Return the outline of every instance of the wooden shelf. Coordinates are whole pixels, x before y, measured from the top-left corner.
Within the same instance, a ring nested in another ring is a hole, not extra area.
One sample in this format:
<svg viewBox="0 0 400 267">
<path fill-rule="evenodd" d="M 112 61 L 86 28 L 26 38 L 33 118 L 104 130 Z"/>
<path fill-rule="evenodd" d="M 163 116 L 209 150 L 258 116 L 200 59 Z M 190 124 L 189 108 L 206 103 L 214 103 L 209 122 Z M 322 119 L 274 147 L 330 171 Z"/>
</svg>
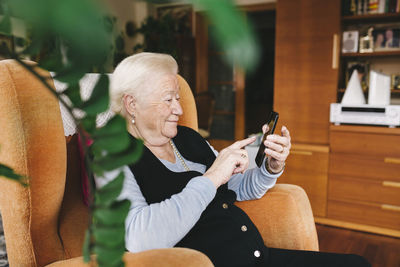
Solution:
<svg viewBox="0 0 400 267">
<path fill-rule="evenodd" d="M 393 50 L 389 51 L 380 51 L 365 53 L 343 53 L 342 52 L 341 57 L 349 58 L 353 57 L 381 57 L 396 56 L 400 56 L 400 50 Z"/>
<path fill-rule="evenodd" d="M 391 93 L 394 94 L 400 94 L 400 90 L 398 89 L 391 89 Z M 339 93 L 344 93 L 346 89 L 342 88 L 341 88 L 339 89 L 338 90 Z M 366 93 L 365 91 L 364 93 Z"/>
<path fill-rule="evenodd" d="M 399 22 L 400 20 L 400 13 L 383 13 L 379 14 L 367 14 L 361 15 L 347 16 L 343 16 L 342 18 L 342 22 L 345 23 L 352 23 L 350 24 L 359 23 L 370 23 L 368 22 L 376 23 L 376 22 L 380 23 L 395 22 Z"/>
</svg>

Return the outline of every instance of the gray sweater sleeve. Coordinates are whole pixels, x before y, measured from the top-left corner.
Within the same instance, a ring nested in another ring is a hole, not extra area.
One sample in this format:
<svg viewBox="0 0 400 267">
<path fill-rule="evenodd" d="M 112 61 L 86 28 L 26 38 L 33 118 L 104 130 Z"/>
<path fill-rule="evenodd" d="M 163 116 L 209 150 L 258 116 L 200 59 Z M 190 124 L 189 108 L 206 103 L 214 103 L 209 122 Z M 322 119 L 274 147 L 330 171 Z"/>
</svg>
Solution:
<svg viewBox="0 0 400 267">
<path fill-rule="evenodd" d="M 255 168 L 246 170 L 244 174 L 234 174 L 228 182 L 228 188 L 236 193 L 238 201 L 257 199 L 261 198 L 268 190 L 274 186 L 276 182 L 278 177 L 283 173 L 283 169 L 279 174 L 271 174 L 266 170 L 265 163 L 266 158 L 263 163 L 261 168 Z M 210 146 L 216 156 L 218 155 L 218 152 L 211 146 Z"/>
<path fill-rule="evenodd" d="M 122 168 L 125 174 L 124 186 L 119 199 L 129 199 L 132 203 L 127 217 L 125 223 L 126 232 L 125 237 L 126 249 L 132 252 L 137 252 L 151 249 L 172 247 L 182 239 L 196 223 L 207 206 L 212 200 L 216 193 L 216 189 L 213 183 L 208 178 L 201 176 L 193 178 L 180 193 L 173 195 L 169 198 L 159 203 L 148 204 L 143 196 L 137 183 L 128 166 Z M 114 171 L 105 174 L 97 184 L 100 186 L 115 178 L 120 171 Z"/>
<path fill-rule="evenodd" d="M 129 199 L 132 203 L 125 223 L 126 231 L 125 240 L 127 249 L 132 252 L 137 252 L 152 249 L 173 247 L 186 235 L 199 219 L 202 213 L 213 199 L 216 193 L 216 189 L 213 183 L 206 177 L 202 176 L 194 177 L 180 193 L 173 195 L 169 198 L 159 203 L 149 204 L 146 201 L 131 171 L 127 165 L 117 170 L 105 173 L 103 177 L 95 179 L 97 186 L 100 187 L 112 180 L 115 179 L 119 172 L 123 171 L 125 175 L 124 185 L 121 193 L 118 199 Z M 243 174 L 234 175 L 228 183 L 228 187 L 232 190 L 236 192 L 238 200 L 254 199 L 262 197 L 268 189 L 272 187 L 275 183 L 276 179 L 280 174 L 276 175 L 271 175 L 264 169 L 255 168 L 247 171 Z M 184 159 L 191 169 L 193 168 L 202 173 L 205 171 L 205 166 L 200 164 L 194 163 Z M 167 162 L 161 161 L 174 172 L 174 166 L 168 166 Z M 218 152 L 213 149 L 214 152 L 217 156 Z M 177 158 L 177 166 L 180 165 Z"/>
</svg>

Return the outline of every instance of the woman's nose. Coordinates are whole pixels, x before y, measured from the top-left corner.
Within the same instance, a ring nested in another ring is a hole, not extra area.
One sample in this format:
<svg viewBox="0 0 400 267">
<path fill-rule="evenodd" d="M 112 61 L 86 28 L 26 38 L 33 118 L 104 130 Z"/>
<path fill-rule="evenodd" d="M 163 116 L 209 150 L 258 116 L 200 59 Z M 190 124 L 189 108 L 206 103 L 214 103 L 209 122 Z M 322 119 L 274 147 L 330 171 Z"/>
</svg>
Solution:
<svg viewBox="0 0 400 267">
<path fill-rule="evenodd" d="M 179 116 L 183 114 L 183 111 L 179 101 L 178 100 L 174 100 L 176 101 L 172 101 L 174 102 L 173 111 L 174 114 Z"/>
</svg>

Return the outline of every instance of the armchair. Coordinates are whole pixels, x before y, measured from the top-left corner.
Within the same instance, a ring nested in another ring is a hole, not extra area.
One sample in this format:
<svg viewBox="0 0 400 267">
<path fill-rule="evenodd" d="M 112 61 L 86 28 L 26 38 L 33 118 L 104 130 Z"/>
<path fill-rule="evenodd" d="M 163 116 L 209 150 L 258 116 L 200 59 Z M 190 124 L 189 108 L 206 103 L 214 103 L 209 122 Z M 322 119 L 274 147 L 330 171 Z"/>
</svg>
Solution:
<svg viewBox="0 0 400 267">
<path fill-rule="evenodd" d="M 80 169 L 76 136 L 65 138 L 58 101 L 41 83 L 16 62 L 12 60 L 2 60 L 0 65 L 0 162 L 12 167 L 16 172 L 30 177 L 30 186 L 25 188 L 8 179 L 0 178 L 0 209 L 2 214 L 8 257 L 11 266 L 89 266 L 82 262 L 82 247 L 84 232 L 88 223 L 88 211 L 82 200 L 80 176 Z M 298 186 L 281 184 L 274 187 L 261 200 L 241 202 L 237 204 L 247 212 L 259 229 L 267 246 L 293 249 L 318 250 L 318 243 L 315 226 L 309 202 L 305 192 Z M 139 253 L 126 253 L 124 257 L 127 266 L 213 266 L 210 260 L 203 254 L 194 250 L 182 248 L 152 250 Z M 182 105 L 185 112 L 179 123 L 197 130 L 197 114 L 193 96 L 188 85 L 183 79 L 179 77 Z M 53 87 L 49 73 L 41 69 L 42 74 L 48 76 Z"/>
</svg>

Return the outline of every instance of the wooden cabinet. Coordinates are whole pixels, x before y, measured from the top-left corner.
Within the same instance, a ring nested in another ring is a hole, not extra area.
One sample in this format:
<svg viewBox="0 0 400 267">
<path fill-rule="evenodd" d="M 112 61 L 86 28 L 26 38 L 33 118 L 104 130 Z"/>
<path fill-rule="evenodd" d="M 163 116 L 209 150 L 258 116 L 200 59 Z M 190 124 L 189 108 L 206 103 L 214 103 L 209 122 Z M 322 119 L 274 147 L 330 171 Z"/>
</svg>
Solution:
<svg viewBox="0 0 400 267">
<path fill-rule="evenodd" d="M 304 188 L 310 200 L 314 215 L 322 217 L 326 216 L 328 171 L 329 147 L 329 108 L 331 103 L 336 101 L 336 95 L 338 79 L 338 42 L 337 35 L 340 31 L 340 0 L 278 0 L 276 6 L 276 28 L 274 98 L 274 110 L 280 113 L 280 124 L 286 125 L 291 133 L 293 147 L 287 161 L 284 174 L 279 178 L 278 182 L 296 184 Z"/>
<path fill-rule="evenodd" d="M 278 182 L 296 184 L 302 186 L 308 194 L 316 221 L 321 223 L 400 237 L 400 130 L 381 127 L 355 126 L 331 126 L 329 122 L 329 105 L 340 100 L 344 92 L 345 76 L 345 69 L 351 61 L 366 60 L 371 61 L 371 68 L 388 65 L 393 66 L 390 71 L 400 71 L 399 52 L 388 51 L 368 53 L 358 53 L 340 54 L 340 38 L 342 30 L 351 30 L 354 25 L 398 22 L 399 14 L 368 15 L 345 17 L 340 16 L 340 0 L 319 1 L 315 0 L 278 0 L 276 6 L 276 41 L 274 103 L 274 110 L 280 113 L 280 123 L 286 125 L 291 132 L 293 147 L 287 162 L 284 174 L 279 178 Z"/>
<path fill-rule="evenodd" d="M 330 140 L 331 150 L 329 162 L 329 176 L 327 218 L 351 223 L 360 224 L 359 230 L 364 226 L 370 226 L 379 227 L 381 232 L 396 235 L 400 234 L 400 146 L 400 129 L 395 129 L 380 127 L 354 126 L 330 126 Z"/>
<path fill-rule="evenodd" d="M 287 126 L 292 133 L 292 143 L 298 143 L 327 145 L 329 128 L 329 104 L 335 102 L 338 80 L 338 41 L 336 37 L 340 31 L 340 0 L 278 0 L 276 7 L 276 40 L 274 102 L 274 109 L 280 113 L 280 122 Z"/>
<path fill-rule="evenodd" d="M 279 179 L 279 183 L 299 184 L 306 192 L 312 205 L 313 214 L 316 216 L 320 216 L 324 217 L 326 213 L 327 185 L 328 181 L 328 170 L 329 146 L 298 145 L 294 144 L 291 149 L 291 153 L 287 160 L 285 170 L 283 174 Z"/>
</svg>

